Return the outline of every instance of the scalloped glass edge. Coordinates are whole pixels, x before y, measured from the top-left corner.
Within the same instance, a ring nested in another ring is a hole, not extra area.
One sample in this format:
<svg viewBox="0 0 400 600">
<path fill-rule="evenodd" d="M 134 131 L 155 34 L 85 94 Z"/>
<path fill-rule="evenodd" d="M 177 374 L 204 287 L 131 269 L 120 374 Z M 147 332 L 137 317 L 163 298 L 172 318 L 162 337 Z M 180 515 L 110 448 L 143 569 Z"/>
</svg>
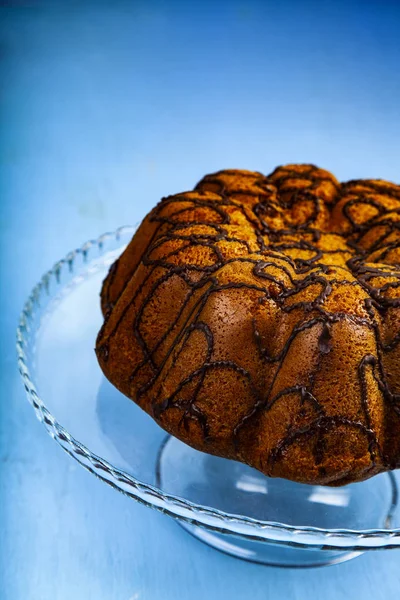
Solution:
<svg viewBox="0 0 400 600">
<path fill-rule="evenodd" d="M 50 283 L 60 287 L 60 274 L 68 270 L 71 278 L 79 260 L 81 268 L 97 250 L 97 258 L 104 253 L 123 248 L 129 242 L 138 227 L 126 226 L 100 236 L 96 239 L 88 241 L 79 248 L 70 252 L 62 259 L 56 262 L 50 270 L 46 272 L 32 290 L 25 303 L 21 313 L 17 330 L 17 357 L 19 370 L 28 399 L 35 411 L 37 417 L 44 425 L 50 435 L 63 449 L 86 469 L 117 490 L 145 505 L 179 520 L 223 534 L 233 535 L 251 540 L 292 547 L 332 551 L 339 550 L 363 551 L 368 550 L 391 549 L 400 548 L 400 528 L 390 529 L 374 529 L 361 531 L 345 529 L 322 529 L 314 527 L 291 526 L 275 522 L 261 521 L 248 517 L 243 517 L 193 503 L 179 497 L 164 493 L 156 487 L 140 481 L 123 471 L 113 467 L 110 463 L 93 453 L 71 435 L 51 414 L 40 397 L 28 367 L 28 349 L 38 328 L 32 326 L 37 309 L 45 306 L 51 297 L 48 292 Z"/>
</svg>

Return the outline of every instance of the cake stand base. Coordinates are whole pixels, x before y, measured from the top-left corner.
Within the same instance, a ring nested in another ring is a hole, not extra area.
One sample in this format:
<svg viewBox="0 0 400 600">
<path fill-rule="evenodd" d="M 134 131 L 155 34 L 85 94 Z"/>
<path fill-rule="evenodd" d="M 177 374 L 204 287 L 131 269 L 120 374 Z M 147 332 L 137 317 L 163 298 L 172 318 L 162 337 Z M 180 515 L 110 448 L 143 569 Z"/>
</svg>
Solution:
<svg viewBox="0 0 400 600">
<path fill-rule="evenodd" d="M 363 552 L 338 552 L 319 550 L 310 550 L 302 548 L 295 548 L 282 546 L 238 538 L 234 536 L 221 534 L 209 531 L 201 527 L 194 526 L 184 522 L 178 523 L 193 536 L 220 551 L 238 558 L 268 566 L 290 568 L 305 568 L 334 565 L 354 558 L 360 556 Z"/>
<path fill-rule="evenodd" d="M 389 527 L 397 499 L 397 482 L 391 473 L 377 476 L 364 482 L 336 488 L 301 484 L 281 479 L 272 479 L 241 463 L 217 457 L 194 450 L 175 438 L 167 436 L 159 450 L 156 472 L 156 484 L 164 491 L 184 498 L 192 502 L 223 511 L 229 514 L 296 527 L 314 527 L 324 529 L 339 529 L 362 530 Z M 272 566 L 291 567 L 311 567 L 335 564 L 349 560 L 363 553 L 351 550 L 339 551 L 322 547 L 290 544 L 286 545 L 249 539 L 216 531 L 181 521 L 180 525 L 198 539 L 221 551 L 243 559 Z"/>
</svg>

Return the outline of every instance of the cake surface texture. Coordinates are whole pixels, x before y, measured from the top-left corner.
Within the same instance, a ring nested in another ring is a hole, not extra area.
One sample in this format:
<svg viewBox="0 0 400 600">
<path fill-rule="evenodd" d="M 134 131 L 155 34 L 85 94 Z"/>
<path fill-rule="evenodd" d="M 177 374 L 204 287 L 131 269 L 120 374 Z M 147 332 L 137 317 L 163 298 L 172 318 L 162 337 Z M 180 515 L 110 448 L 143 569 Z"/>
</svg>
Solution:
<svg viewBox="0 0 400 600">
<path fill-rule="evenodd" d="M 245 170 L 224 170 L 204 177 L 193 190 L 163 198 L 145 218 L 127 248 L 111 268 L 103 284 L 100 300 L 105 321 L 98 335 L 96 349 L 99 365 L 110 382 L 147 412 L 166 431 L 195 448 L 208 453 L 244 462 L 269 476 L 322 485 L 345 485 L 400 466 L 400 186 L 381 180 L 354 180 L 340 184 L 330 172 L 307 164 L 294 164 L 276 168 L 269 176 Z"/>
</svg>

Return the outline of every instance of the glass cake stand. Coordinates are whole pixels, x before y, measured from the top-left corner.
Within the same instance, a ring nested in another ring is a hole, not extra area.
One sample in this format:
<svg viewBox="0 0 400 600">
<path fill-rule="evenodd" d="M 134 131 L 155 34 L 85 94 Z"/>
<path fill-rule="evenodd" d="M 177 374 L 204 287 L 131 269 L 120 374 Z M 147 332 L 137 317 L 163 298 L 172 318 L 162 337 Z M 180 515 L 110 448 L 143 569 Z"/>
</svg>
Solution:
<svg viewBox="0 0 400 600">
<path fill-rule="evenodd" d="M 133 402 L 122 395 L 103 377 L 94 352 L 95 339 L 102 321 L 99 305 L 100 285 L 109 267 L 123 250 L 136 229 L 125 227 L 88 242 L 56 263 L 33 289 L 23 309 L 17 332 L 17 347 L 19 368 L 28 398 L 48 432 L 70 456 L 102 480 L 135 500 L 171 516 L 195 537 L 220 550 L 240 558 L 271 565 L 298 567 L 325 565 L 342 562 L 369 550 L 400 548 L 400 510 L 397 505 L 399 476 L 394 473 L 379 475 L 365 482 L 338 488 L 303 485 L 280 479 L 271 479 L 243 464 L 202 453 L 169 436 Z"/>
</svg>

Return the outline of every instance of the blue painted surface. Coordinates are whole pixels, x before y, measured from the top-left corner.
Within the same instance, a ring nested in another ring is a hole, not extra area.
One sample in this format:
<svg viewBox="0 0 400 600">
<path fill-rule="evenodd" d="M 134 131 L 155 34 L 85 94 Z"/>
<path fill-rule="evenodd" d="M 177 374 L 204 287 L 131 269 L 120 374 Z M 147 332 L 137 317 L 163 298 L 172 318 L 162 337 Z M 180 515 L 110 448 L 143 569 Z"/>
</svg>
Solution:
<svg viewBox="0 0 400 600">
<path fill-rule="evenodd" d="M 191 188 L 204 173 L 228 166 L 267 171 L 286 161 L 314 162 L 333 171 L 341 179 L 368 176 L 399 180 L 400 98 L 399 6 L 397 2 L 338 2 L 122 3 L 13 3 L 1 9 L 2 84 L 1 184 L 1 356 L 0 599 L 91 599 L 146 600 L 236 598 L 340 599 L 358 597 L 391 600 L 400 595 L 400 552 L 371 553 L 349 563 L 321 570 L 287 571 L 257 566 L 224 556 L 194 540 L 172 521 L 123 497 L 84 471 L 49 438 L 26 402 L 15 366 L 14 333 L 19 310 L 32 285 L 54 261 L 85 240 L 120 225 L 137 222 L 162 195 Z"/>
</svg>

